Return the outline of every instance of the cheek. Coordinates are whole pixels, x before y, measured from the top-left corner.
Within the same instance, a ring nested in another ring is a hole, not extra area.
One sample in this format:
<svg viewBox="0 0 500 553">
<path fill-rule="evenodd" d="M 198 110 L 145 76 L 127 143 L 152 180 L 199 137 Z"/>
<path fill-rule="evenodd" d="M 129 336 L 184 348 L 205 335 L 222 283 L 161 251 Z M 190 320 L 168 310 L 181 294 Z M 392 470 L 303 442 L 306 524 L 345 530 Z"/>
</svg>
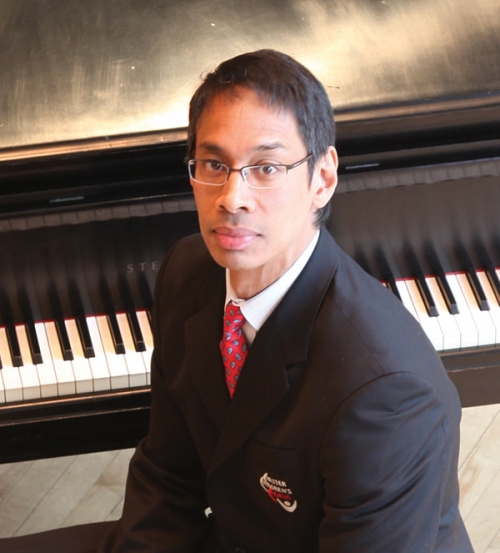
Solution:
<svg viewBox="0 0 500 553">
<path fill-rule="evenodd" d="M 215 203 L 213 199 L 211 194 L 208 193 L 209 191 L 202 189 L 194 188 L 194 197 L 196 206 L 200 220 L 205 219 Z"/>
<path fill-rule="evenodd" d="M 283 246 L 296 239 L 304 230 L 304 221 L 307 216 L 306 210 L 304 204 L 296 203 L 290 204 L 290 198 L 283 198 L 282 201 L 268 207 L 266 215 L 268 234 L 275 246 L 279 249 Z"/>
<path fill-rule="evenodd" d="M 283 194 L 274 202 L 269 212 L 270 216 L 275 222 L 279 221 L 284 228 L 290 228 L 295 229 L 300 228 L 303 221 L 309 217 L 312 210 L 312 197 L 306 193 L 301 194 Z"/>
</svg>

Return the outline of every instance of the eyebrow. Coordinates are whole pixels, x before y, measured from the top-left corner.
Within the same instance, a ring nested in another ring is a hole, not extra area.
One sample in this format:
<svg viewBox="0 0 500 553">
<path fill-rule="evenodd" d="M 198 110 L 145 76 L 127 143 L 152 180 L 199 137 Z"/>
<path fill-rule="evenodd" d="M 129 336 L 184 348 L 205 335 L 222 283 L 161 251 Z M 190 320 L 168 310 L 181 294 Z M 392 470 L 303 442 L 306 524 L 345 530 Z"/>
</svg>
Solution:
<svg viewBox="0 0 500 553">
<path fill-rule="evenodd" d="M 283 149 L 286 147 L 280 142 L 276 141 L 274 142 L 260 145 L 256 148 L 253 150 L 258 151 L 267 151 L 279 149 Z"/>
<path fill-rule="evenodd" d="M 263 152 L 272 151 L 280 149 L 285 149 L 284 144 L 278 141 L 274 141 L 276 142 L 264 143 L 259 145 L 252 150 L 255 152 Z M 225 153 L 225 149 L 215 143 L 209 142 L 203 142 L 195 146 L 206 150 L 209 152 L 221 154 Z"/>
</svg>

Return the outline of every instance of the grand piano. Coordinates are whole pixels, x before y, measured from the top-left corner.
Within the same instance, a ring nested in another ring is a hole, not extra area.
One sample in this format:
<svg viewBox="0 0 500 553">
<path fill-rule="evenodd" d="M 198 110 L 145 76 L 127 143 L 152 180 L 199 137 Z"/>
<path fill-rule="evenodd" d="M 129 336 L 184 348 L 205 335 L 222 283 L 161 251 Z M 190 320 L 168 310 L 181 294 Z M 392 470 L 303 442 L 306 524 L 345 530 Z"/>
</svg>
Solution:
<svg viewBox="0 0 500 553">
<path fill-rule="evenodd" d="M 336 112 L 341 175 L 327 226 L 341 246 L 384 285 L 390 288 L 416 317 L 438 351 L 465 407 L 500 402 L 500 42 L 497 27 L 500 14 L 497 0 L 423 2 L 294 0 L 280 2 L 231 0 L 172 2 L 153 0 L 47 0 L 43 2 L 4 0 L 0 5 L 0 66 L 2 70 L 0 103 L 0 463 L 134 446 L 147 431 L 149 408 L 149 364 L 152 348 L 150 317 L 155 276 L 165 253 L 177 239 L 198 230 L 194 204 L 184 163 L 188 101 L 202 74 L 233 54 L 265 47 L 280 49 L 304 62 L 324 83 Z"/>
</svg>

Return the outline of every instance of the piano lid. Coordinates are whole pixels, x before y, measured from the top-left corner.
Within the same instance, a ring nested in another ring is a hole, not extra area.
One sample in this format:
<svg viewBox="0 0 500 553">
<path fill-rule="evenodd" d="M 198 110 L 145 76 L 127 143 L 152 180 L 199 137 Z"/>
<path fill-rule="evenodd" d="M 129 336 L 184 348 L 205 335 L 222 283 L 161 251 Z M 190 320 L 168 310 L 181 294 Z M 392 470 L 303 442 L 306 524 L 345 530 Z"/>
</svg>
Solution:
<svg viewBox="0 0 500 553">
<path fill-rule="evenodd" d="M 291 54 L 311 69 L 325 85 L 333 106 L 340 111 L 373 106 L 410 104 L 431 98 L 473 97 L 485 103 L 500 90 L 500 2 L 494 0 L 254 0 L 44 0 L 3 0 L 0 4 L 0 150 L 31 146 L 104 137 L 99 147 L 106 147 L 106 137 L 136 135 L 147 141 L 179 140 L 179 134 L 167 132 L 187 126 L 188 102 L 203 73 L 212 69 L 222 60 L 252 49 L 275 48 Z"/>
</svg>

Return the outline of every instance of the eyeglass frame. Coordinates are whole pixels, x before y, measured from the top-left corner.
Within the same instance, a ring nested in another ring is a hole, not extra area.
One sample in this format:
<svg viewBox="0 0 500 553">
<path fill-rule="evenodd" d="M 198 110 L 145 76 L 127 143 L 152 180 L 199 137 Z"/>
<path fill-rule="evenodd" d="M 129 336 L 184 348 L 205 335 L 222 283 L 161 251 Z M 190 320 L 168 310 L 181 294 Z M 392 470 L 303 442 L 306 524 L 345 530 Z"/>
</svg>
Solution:
<svg viewBox="0 0 500 553">
<path fill-rule="evenodd" d="M 302 159 L 292 164 L 274 163 L 268 163 L 244 166 L 240 168 L 231 168 L 226 163 L 220 162 L 219 163 L 227 168 L 227 173 L 224 182 L 220 183 L 208 183 L 194 178 L 191 174 L 191 167 L 193 166 L 193 162 L 205 162 L 211 160 L 203 159 L 190 159 L 186 157 L 183 162 L 187 164 L 190 178 L 194 181 L 207 186 L 224 186 L 227 182 L 231 173 L 234 172 L 239 172 L 241 175 L 243 180 L 248 187 L 254 189 L 270 189 L 283 187 L 284 183 L 276 186 L 256 186 L 249 184 L 246 178 L 245 170 L 267 166 L 280 167 L 284 167 L 286 170 L 285 175 L 287 175 L 289 171 L 301 165 L 313 157 L 311 153 Z"/>
</svg>

